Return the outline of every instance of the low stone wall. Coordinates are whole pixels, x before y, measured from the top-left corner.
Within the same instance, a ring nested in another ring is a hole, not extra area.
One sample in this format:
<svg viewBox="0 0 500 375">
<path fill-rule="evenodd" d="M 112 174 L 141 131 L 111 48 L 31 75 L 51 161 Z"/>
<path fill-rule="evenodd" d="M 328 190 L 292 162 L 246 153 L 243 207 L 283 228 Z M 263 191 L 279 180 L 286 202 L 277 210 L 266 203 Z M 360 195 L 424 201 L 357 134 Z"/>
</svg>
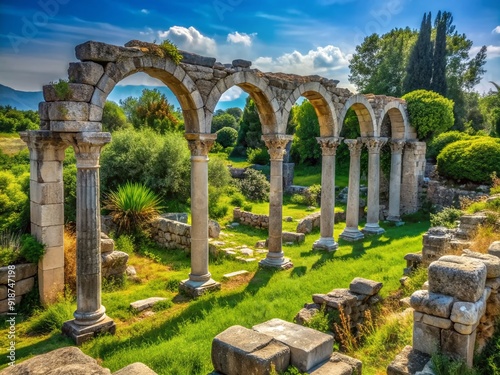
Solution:
<svg viewBox="0 0 500 375">
<path fill-rule="evenodd" d="M 473 200 L 477 200 L 483 197 L 488 196 L 489 188 L 488 186 L 481 186 L 476 190 L 466 190 L 465 187 L 451 188 L 445 185 L 442 181 L 435 180 L 431 180 L 427 182 L 426 192 L 428 201 L 437 208 L 450 207 L 460 208 L 460 198 L 467 198 Z"/>
<path fill-rule="evenodd" d="M 365 320 L 365 312 L 383 300 L 378 294 L 383 285 L 382 283 L 358 277 L 352 280 L 348 289 L 335 289 L 326 294 L 315 294 L 312 296 L 313 302 L 305 304 L 303 309 L 301 309 L 294 319 L 297 324 L 303 325 L 307 322 L 324 307 L 326 313 L 335 311 L 338 312 L 342 311 L 346 316 L 350 322 L 354 334 L 357 334 L 357 328 L 359 324 L 363 324 Z"/>
<path fill-rule="evenodd" d="M 262 229 L 268 229 L 269 225 L 269 219 L 268 215 L 262 215 L 254 214 L 250 212 L 244 211 L 236 207 L 233 211 L 233 217 L 234 221 L 239 223 L 243 225 L 247 225 L 255 228 Z"/>
<path fill-rule="evenodd" d="M 321 220 L 321 212 L 317 212 L 307 216 L 299 221 L 298 226 L 297 224 L 296 232 L 301 233 L 308 234 L 312 232 L 315 228 L 320 228 Z M 346 212 L 334 212 L 334 222 L 346 222 Z"/>
<path fill-rule="evenodd" d="M 9 297 L 15 303 L 14 307 L 18 307 L 22 300 L 23 296 L 31 291 L 35 284 L 35 278 L 37 274 L 37 265 L 34 263 L 28 263 L 24 264 L 19 264 L 11 266 L 0 267 L 0 313 L 5 313 L 9 311 Z"/>
<path fill-rule="evenodd" d="M 413 349 L 431 355 L 439 350 L 451 357 L 465 360 L 468 365 L 472 366 L 474 350 L 477 340 L 478 348 L 484 348 L 487 340 L 493 335 L 495 318 L 500 315 L 500 259 L 492 255 L 483 254 L 465 251 L 462 256 L 446 255 L 431 263 L 429 267 L 428 290 L 419 290 L 411 296 L 410 303 L 414 310 Z"/>
</svg>

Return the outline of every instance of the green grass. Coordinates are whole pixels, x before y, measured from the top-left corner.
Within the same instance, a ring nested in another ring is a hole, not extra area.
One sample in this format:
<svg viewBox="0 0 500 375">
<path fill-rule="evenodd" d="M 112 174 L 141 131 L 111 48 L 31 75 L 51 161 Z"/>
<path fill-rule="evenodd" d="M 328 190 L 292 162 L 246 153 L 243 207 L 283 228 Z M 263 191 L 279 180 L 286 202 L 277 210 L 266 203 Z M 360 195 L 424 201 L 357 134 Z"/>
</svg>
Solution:
<svg viewBox="0 0 500 375">
<path fill-rule="evenodd" d="M 210 270 L 215 280 L 222 280 L 222 274 L 242 269 L 250 271 L 249 278 L 222 281 L 222 290 L 193 301 L 189 301 L 175 292 L 176 282 L 186 278 L 190 270 L 190 263 L 184 252 L 159 249 L 154 246 L 147 246 L 141 249 L 142 255 L 133 254 L 128 262 L 136 267 L 141 283 L 126 282 L 122 289 L 115 289 L 103 293 L 102 299 L 108 314 L 118 323 L 116 336 L 102 336 L 82 346 L 84 352 L 103 361 L 103 365 L 115 371 L 139 359 L 160 374 L 206 374 L 212 370 L 210 357 L 211 343 L 216 335 L 232 325 L 238 324 L 248 327 L 276 317 L 290 322 L 305 302 L 310 302 L 312 293 L 324 293 L 336 288 L 346 288 L 354 277 L 359 276 L 384 282 L 383 295 L 388 295 L 389 291 L 397 289 L 405 262 L 403 257 L 406 253 L 421 250 L 421 236 L 428 228 L 428 222 L 400 227 L 387 227 L 387 233 L 379 237 L 370 237 L 361 242 L 353 244 L 341 240 L 339 249 L 335 254 L 311 251 L 312 243 L 320 237 L 318 232 L 307 235 L 304 245 L 284 246 L 284 252 L 294 263 L 294 269 L 280 272 L 258 268 L 256 263 L 246 264 L 224 258 L 210 259 Z M 55 348 L 70 345 L 69 341 L 55 331 L 45 335 L 29 336 L 25 334 L 28 322 L 18 322 L 17 357 L 19 361 Z M 266 231 L 241 226 L 230 230 L 224 230 L 221 240 L 231 247 L 235 244 L 253 246 L 255 242 L 267 237 Z M 174 303 L 171 307 L 156 313 L 151 317 L 133 314 L 128 308 L 130 302 L 153 296 L 165 297 Z M 343 225 L 335 225 L 336 237 L 341 232 Z M 4 328 L 0 334 L 6 337 Z"/>
</svg>

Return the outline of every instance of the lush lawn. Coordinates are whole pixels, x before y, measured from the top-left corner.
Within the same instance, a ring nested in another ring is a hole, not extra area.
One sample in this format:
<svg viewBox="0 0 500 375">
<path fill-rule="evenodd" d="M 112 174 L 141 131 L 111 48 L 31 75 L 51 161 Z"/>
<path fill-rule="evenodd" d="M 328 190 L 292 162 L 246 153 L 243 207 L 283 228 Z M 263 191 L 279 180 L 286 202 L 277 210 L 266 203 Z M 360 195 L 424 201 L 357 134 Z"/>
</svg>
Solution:
<svg viewBox="0 0 500 375">
<path fill-rule="evenodd" d="M 309 302 L 313 293 L 324 293 L 336 288 L 348 287 L 350 281 L 357 276 L 384 282 L 383 296 L 398 288 L 405 262 L 403 257 L 406 253 L 421 250 L 421 236 L 428 228 L 428 222 L 397 227 L 387 227 L 387 232 L 380 237 L 370 237 L 356 244 L 340 241 L 340 249 L 334 254 L 311 251 L 312 243 L 320 237 L 318 232 L 307 235 L 305 243 L 299 246 L 284 246 L 285 255 L 292 259 L 295 267 L 291 270 L 279 272 L 257 268 L 257 263 L 245 264 L 233 260 L 221 258 L 211 260 L 210 269 L 215 279 L 222 282 L 222 291 L 191 301 L 177 294 L 176 287 L 179 280 L 186 278 L 189 272 L 189 260 L 182 251 L 167 251 L 151 247 L 142 249 L 142 255 L 132 255 L 129 262 L 136 267 L 141 283 L 127 283 L 124 289 L 117 289 L 109 284 L 103 294 L 103 301 L 108 313 L 118 323 L 116 336 L 103 336 L 88 343 L 81 349 L 114 371 L 136 361 L 144 362 L 160 374 L 207 374 L 212 370 L 210 356 L 212 338 L 230 326 L 237 324 L 248 327 L 275 317 L 291 321 L 305 302 Z M 63 346 L 71 345 L 70 341 L 62 337 L 57 329 L 49 334 L 35 336 L 26 334 L 30 321 L 18 323 L 17 356 L 19 360 Z M 221 239 L 229 246 L 242 245 L 253 246 L 257 240 L 266 239 L 266 232 L 241 226 L 233 229 L 226 229 Z M 127 309 L 130 302 L 153 296 L 163 296 L 173 300 L 172 306 L 151 316 L 146 314 L 135 315 Z M 223 280 L 222 275 L 229 272 L 243 269 L 250 271 L 249 275 L 236 280 Z M 338 224 L 335 229 L 337 238 L 344 225 Z M 0 333 L 2 340 L 7 336 L 4 328 Z M 375 372 L 365 367 L 364 373 L 370 374 Z M 32 322 L 38 320 L 36 316 L 31 318 Z"/>
</svg>

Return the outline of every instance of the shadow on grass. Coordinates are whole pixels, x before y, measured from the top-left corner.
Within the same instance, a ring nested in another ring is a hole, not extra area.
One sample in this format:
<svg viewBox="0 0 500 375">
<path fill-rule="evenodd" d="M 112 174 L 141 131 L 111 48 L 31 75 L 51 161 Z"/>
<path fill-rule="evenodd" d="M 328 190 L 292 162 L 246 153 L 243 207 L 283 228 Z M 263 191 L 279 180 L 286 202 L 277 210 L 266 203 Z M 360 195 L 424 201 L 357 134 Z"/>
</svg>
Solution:
<svg viewBox="0 0 500 375">
<path fill-rule="evenodd" d="M 301 277 L 305 275 L 307 271 L 307 266 L 299 266 L 294 268 L 290 274 L 290 277 L 293 278 L 297 278 Z"/>
</svg>

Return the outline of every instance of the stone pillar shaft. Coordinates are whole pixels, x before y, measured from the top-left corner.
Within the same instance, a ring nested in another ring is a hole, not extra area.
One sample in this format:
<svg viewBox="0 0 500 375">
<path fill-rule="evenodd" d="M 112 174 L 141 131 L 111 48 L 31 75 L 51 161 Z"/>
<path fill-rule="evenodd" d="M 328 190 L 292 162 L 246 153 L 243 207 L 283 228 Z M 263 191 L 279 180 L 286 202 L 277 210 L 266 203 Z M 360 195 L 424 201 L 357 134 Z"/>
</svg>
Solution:
<svg viewBox="0 0 500 375">
<path fill-rule="evenodd" d="M 208 222 L 208 153 L 214 143 L 216 138 L 216 134 L 201 134 L 187 133 L 185 136 L 188 141 L 188 145 L 191 152 L 191 210 L 192 214 L 191 237 L 191 272 L 188 279 L 181 282 L 180 286 L 180 290 L 194 297 L 201 295 L 207 291 L 220 289 L 220 284 L 213 280 L 209 271 Z"/>
<path fill-rule="evenodd" d="M 335 198 L 335 165 L 336 151 L 341 139 L 336 137 L 318 137 L 317 140 L 322 149 L 322 165 L 321 188 L 321 206 L 320 239 L 313 244 L 313 249 L 334 251 L 338 248 L 338 244 L 334 240 L 334 220 Z"/>
<path fill-rule="evenodd" d="M 368 198 L 367 196 L 368 203 L 367 222 L 363 230 L 364 233 L 373 234 L 380 234 L 385 231 L 379 226 L 379 202 L 380 180 L 380 151 L 383 145 L 387 142 L 387 138 L 364 138 L 363 142 L 367 145 L 369 154 L 368 177 Z"/>
<path fill-rule="evenodd" d="M 101 263 L 100 234 L 101 230 L 100 221 L 100 193 L 99 170 L 99 160 L 102 147 L 111 141 L 110 133 L 83 133 L 71 134 L 62 134 L 63 139 L 74 147 L 77 162 L 76 221 L 77 253 L 77 309 L 74 315 L 76 324 L 84 326 L 96 324 L 106 318 L 105 309 L 101 304 Z"/>
<path fill-rule="evenodd" d="M 282 212 L 283 190 L 283 158 L 286 151 L 286 146 L 292 137 L 285 135 L 263 135 L 262 139 L 267 146 L 271 161 L 270 175 L 269 220 L 269 236 L 268 247 L 269 251 L 265 259 L 259 265 L 286 269 L 294 266 L 288 259 L 284 258 L 284 254 L 282 250 Z"/>
<path fill-rule="evenodd" d="M 401 185 L 402 157 L 402 153 L 404 146 L 405 142 L 402 140 L 393 140 L 391 143 L 391 168 L 390 177 L 389 200 L 389 212 L 388 221 L 400 221 L 400 207 Z"/>
<path fill-rule="evenodd" d="M 364 238 L 364 235 L 358 230 L 359 216 L 359 199 L 360 177 L 360 158 L 363 145 L 361 139 L 349 139 L 344 141 L 349 148 L 350 152 L 349 183 L 348 188 L 348 196 L 346 218 L 346 227 L 340 237 L 349 241 L 353 241 Z"/>
<path fill-rule="evenodd" d="M 65 150 L 68 146 L 63 142 L 59 135 L 46 131 L 29 131 L 21 133 L 21 138 L 27 143 L 30 153 L 30 188 L 31 234 L 46 246 L 44 255 L 38 264 L 38 281 L 40 298 L 42 305 L 47 305 L 56 301 L 59 294 L 64 291 L 64 249 L 63 245 L 64 231 L 64 207 L 63 162 L 65 155 Z"/>
</svg>

